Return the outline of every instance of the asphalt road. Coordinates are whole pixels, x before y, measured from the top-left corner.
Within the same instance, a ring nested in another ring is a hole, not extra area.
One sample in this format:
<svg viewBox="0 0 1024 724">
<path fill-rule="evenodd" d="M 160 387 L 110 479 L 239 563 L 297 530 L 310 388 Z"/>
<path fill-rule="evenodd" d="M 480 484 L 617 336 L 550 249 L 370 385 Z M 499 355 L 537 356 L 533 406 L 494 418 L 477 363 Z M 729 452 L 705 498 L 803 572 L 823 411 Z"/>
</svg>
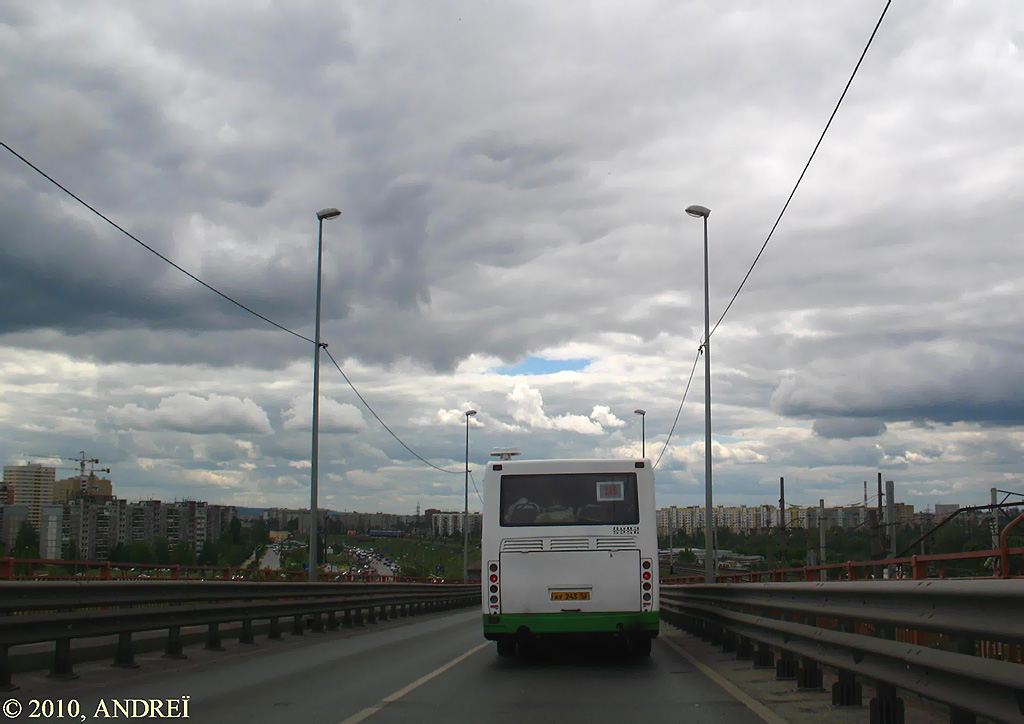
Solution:
<svg viewBox="0 0 1024 724">
<path fill-rule="evenodd" d="M 111 669 L 107 663 L 79 667 L 80 681 L 55 683 L 41 676 L 21 679 L 23 690 L 7 694 L 28 706 L 29 698 L 76 699 L 88 720 L 92 720 L 100 698 L 110 708 L 114 699 L 188 699 L 189 722 L 287 722 L 317 724 L 391 724 L 395 723 L 454 724 L 461 722 L 527 722 L 534 724 L 661 722 L 760 724 L 762 720 L 659 640 L 649 659 L 635 657 L 604 641 L 541 649 L 525 657 L 498 658 L 494 644 L 483 641 L 477 610 L 381 624 L 376 630 L 287 637 L 280 642 L 261 639 L 255 648 L 229 642 L 227 652 L 211 652 L 188 648 L 189 662 L 168 662 L 157 657 L 139 658 L 143 666 L 133 671 Z M 27 712 L 13 721 L 28 721 Z"/>
</svg>

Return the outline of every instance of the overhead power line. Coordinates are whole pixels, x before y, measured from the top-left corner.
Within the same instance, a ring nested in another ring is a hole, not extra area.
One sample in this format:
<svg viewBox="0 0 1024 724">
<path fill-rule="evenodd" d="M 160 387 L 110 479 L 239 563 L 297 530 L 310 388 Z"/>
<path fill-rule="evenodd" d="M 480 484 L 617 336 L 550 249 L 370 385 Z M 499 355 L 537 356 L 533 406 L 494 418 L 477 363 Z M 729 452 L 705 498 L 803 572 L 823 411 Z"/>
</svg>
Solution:
<svg viewBox="0 0 1024 724">
<path fill-rule="evenodd" d="M 481 505 L 483 505 L 483 501 L 482 497 L 477 488 L 474 477 L 472 471 L 470 471 L 469 476 L 472 483 L 477 496 L 480 501 Z"/>
<path fill-rule="evenodd" d="M 4 142 L 0 141 L 1 146 L 52 184 L 111 226 L 163 261 L 214 293 L 243 310 L 267 323 L 304 341 L 313 344 L 313 340 L 263 315 L 221 291 L 197 276 L 188 271 L 131 233 L 77 195 Z"/>
<path fill-rule="evenodd" d="M 430 467 L 441 472 L 449 474 L 464 474 L 464 470 L 446 470 L 432 463 L 421 456 L 404 442 L 383 420 L 366 400 L 354 385 L 342 369 L 325 344 L 322 345 L 324 351 L 346 382 L 366 408 L 398 443 L 416 458 Z"/>
<path fill-rule="evenodd" d="M 695 357 L 691 372 L 672 426 L 659 456 L 652 469 L 656 469 L 667 449 L 675 429 L 689 389 L 693 378 L 698 361 L 702 353 L 701 348 Z"/>
<path fill-rule="evenodd" d="M 875 26 L 830 116 L 800 174 L 779 214 L 760 249 L 742 280 L 739 286 L 711 331 L 709 337 L 714 334 L 730 310 L 772 238 L 824 139 L 866 55 L 891 4 L 892 0 L 887 0 Z"/>
</svg>

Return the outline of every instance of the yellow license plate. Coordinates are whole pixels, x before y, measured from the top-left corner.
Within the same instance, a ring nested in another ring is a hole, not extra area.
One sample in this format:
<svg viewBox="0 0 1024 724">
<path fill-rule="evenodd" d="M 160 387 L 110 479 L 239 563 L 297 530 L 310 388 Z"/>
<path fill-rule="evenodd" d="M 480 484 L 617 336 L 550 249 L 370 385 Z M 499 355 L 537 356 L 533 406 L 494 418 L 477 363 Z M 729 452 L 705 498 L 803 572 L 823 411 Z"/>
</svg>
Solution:
<svg viewBox="0 0 1024 724">
<path fill-rule="evenodd" d="M 550 593 L 551 601 L 586 601 L 591 600 L 591 593 L 588 591 L 556 591 Z"/>
</svg>

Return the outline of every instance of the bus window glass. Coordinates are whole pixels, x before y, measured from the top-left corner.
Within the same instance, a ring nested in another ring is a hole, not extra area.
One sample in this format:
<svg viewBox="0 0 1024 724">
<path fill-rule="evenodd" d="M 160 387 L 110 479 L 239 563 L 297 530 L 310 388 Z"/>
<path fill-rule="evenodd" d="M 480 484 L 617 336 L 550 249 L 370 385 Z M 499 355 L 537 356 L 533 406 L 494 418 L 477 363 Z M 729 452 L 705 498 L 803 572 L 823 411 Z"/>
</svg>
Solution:
<svg viewBox="0 0 1024 724">
<path fill-rule="evenodd" d="M 635 473 L 575 473 L 569 474 L 505 475 L 501 476 L 501 526 L 530 526 L 617 525 L 640 523 L 637 494 L 637 479 Z"/>
</svg>

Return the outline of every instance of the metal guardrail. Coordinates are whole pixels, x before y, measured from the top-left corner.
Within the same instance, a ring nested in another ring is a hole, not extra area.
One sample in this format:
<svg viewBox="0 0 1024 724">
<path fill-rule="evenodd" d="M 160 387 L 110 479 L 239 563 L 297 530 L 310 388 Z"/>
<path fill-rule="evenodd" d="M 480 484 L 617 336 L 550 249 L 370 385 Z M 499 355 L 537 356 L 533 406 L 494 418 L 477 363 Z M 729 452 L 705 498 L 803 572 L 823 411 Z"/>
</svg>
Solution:
<svg viewBox="0 0 1024 724">
<path fill-rule="evenodd" d="M 267 621 L 270 639 L 281 637 L 281 618 L 293 618 L 292 634 L 303 634 L 308 620 L 313 631 L 336 630 L 341 626 L 352 627 L 367 624 L 390 618 L 479 604 L 480 585 L 405 583 L 368 584 L 354 583 L 199 582 L 181 581 L 141 582 L 0 582 L 0 691 L 18 688 L 12 684 L 7 652 L 13 646 L 54 641 L 55 647 L 51 678 L 75 679 L 71 654 L 71 639 L 118 635 L 118 645 L 114 665 L 127 668 L 135 667 L 132 633 L 168 629 L 165 657 L 183 658 L 181 627 L 207 625 L 206 649 L 221 650 L 220 624 L 241 623 L 240 643 L 254 643 L 253 621 Z"/>
<path fill-rule="evenodd" d="M 716 643 L 759 666 L 775 666 L 779 679 L 795 678 L 802 689 L 822 689 L 821 665 L 837 670 L 840 679 L 832 688 L 833 705 L 860 705 L 862 678 L 873 682 L 877 694 L 871 703 L 871 721 L 885 724 L 903 722 L 903 704 L 897 693 L 902 690 L 949 705 L 953 724 L 972 722 L 979 715 L 1002 721 L 1024 722 L 1024 665 L 978 656 L 984 642 L 1000 642 L 1014 662 L 1019 660 L 1024 638 L 1024 580 L 986 580 L 952 581 L 930 580 L 842 583 L 771 583 L 763 584 L 661 585 L 661 612 L 664 620 Z"/>
</svg>

